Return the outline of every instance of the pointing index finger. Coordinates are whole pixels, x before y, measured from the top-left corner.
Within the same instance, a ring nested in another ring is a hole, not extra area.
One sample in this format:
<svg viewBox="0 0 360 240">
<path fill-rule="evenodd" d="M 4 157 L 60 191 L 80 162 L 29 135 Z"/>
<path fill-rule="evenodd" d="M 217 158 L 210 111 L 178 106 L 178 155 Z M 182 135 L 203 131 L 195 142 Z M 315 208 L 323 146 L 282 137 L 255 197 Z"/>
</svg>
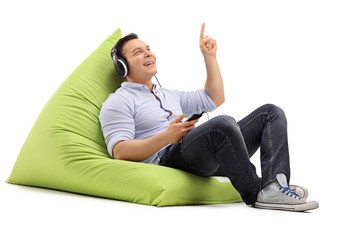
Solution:
<svg viewBox="0 0 360 240">
<path fill-rule="evenodd" d="M 200 35 L 200 39 L 201 41 L 204 37 L 204 35 L 205 23 L 202 23 L 202 25 Z"/>
</svg>

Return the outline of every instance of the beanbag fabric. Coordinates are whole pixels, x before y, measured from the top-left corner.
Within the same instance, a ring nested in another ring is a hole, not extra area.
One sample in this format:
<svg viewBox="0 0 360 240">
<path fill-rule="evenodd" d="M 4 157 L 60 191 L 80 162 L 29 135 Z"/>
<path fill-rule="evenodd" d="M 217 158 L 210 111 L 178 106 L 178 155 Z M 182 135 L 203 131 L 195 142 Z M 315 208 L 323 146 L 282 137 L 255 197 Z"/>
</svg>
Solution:
<svg viewBox="0 0 360 240">
<path fill-rule="evenodd" d="M 110 36 L 85 60 L 76 69 L 65 81 L 53 95 L 43 109 L 30 132 L 22 148 L 7 182 L 9 183 L 42 187 L 138 203 L 159 206 L 195 204 L 206 204 L 236 202 L 242 201 L 240 195 L 232 186 L 230 182 L 221 182 L 212 177 L 208 178 L 201 177 L 179 170 L 161 166 L 112 159 L 108 154 L 98 119 L 99 112 L 103 103 L 110 93 L 114 92 L 120 86 L 123 79 L 116 74 L 110 55 L 110 50 L 121 36 L 121 32 L 119 28 Z"/>
</svg>

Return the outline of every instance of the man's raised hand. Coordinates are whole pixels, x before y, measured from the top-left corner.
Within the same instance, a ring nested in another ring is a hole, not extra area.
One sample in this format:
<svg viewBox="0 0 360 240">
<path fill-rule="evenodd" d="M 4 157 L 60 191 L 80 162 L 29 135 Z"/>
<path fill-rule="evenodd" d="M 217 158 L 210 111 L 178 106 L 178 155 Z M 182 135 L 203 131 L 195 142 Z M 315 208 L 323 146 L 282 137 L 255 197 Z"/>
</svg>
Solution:
<svg viewBox="0 0 360 240">
<path fill-rule="evenodd" d="M 203 23 L 201 29 L 199 42 L 199 46 L 202 53 L 204 57 L 211 56 L 216 56 L 217 46 L 216 40 L 209 37 L 206 35 L 204 38 L 205 23 Z"/>
</svg>

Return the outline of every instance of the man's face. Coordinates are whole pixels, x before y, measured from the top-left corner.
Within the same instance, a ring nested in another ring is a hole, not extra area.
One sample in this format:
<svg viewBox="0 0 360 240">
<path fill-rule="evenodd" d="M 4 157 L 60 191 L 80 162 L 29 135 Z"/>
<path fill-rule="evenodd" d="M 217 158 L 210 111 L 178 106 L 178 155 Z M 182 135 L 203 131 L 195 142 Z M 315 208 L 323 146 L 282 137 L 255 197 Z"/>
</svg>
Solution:
<svg viewBox="0 0 360 240">
<path fill-rule="evenodd" d="M 129 66 L 129 73 L 128 77 L 132 79 L 137 81 L 146 80 L 152 77 L 157 73 L 156 60 L 156 56 L 150 51 L 150 47 L 141 40 L 139 39 L 134 39 L 125 43 L 123 47 L 122 52 L 126 59 Z"/>
</svg>

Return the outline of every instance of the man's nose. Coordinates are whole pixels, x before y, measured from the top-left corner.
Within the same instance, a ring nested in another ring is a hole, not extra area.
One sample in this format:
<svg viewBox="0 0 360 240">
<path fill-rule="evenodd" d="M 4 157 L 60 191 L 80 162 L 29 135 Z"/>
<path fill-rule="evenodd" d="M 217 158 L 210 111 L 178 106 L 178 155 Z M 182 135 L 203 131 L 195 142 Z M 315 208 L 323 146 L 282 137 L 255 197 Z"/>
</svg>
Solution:
<svg viewBox="0 0 360 240">
<path fill-rule="evenodd" d="M 145 57 L 151 57 L 152 55 L 150 51 L 146 50 L 145 53 Z"/>
</svg>

